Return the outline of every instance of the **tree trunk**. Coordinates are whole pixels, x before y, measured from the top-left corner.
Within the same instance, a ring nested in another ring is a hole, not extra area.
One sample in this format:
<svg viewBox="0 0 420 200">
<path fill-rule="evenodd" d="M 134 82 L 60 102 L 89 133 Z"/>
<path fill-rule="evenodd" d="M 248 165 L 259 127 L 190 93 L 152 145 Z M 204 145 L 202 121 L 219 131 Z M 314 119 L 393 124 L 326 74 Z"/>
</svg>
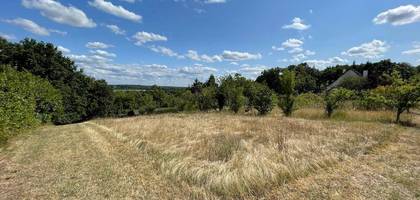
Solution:
<svg viewBox="0 0 420 200">
<path fill-rule="evenodd" d="M 400 116 L 403 111 L 402 109 L 399 109 L 397 110 L 396 123 L 400 123 Z"/>
</svg>

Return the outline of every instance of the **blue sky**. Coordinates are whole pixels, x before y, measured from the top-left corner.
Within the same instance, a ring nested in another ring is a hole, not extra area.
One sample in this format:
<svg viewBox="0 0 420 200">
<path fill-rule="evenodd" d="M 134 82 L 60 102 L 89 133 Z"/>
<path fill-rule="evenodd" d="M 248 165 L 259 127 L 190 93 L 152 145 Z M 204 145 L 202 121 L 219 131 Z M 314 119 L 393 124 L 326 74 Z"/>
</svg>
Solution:
<svg viewBox="0 0 420 200">
<path fill-rule="evenodd" d="M 326 66 L 356 62 L 376 61 L 387 58 L 400 62 L 406 62 L 416 65 L 420 65 L 420 1 L 408 0 L 401 1 L 373 0 L 348 0 L 344 1 L 330 0 L 317 1 L 309 0 L 90 0 L 83 1 L 57 0 L 14 0 L 3 1 L 0 10 L 0 35 L 11 41 L 18 41 L 26 37 L 53 43 L 61 48 L 64 54 L 74 60 L 86 73 L 99 79 L 105 79 L 112 84 L 124 84 L 167 85 L 186 86 L 196 78 L 204 80 L 211 74 L 220 75 L 231 73 L 240 73 L 250 78 L 255 78 L 263 69 L 305 62 L 322 70 Z"/>
</svg>

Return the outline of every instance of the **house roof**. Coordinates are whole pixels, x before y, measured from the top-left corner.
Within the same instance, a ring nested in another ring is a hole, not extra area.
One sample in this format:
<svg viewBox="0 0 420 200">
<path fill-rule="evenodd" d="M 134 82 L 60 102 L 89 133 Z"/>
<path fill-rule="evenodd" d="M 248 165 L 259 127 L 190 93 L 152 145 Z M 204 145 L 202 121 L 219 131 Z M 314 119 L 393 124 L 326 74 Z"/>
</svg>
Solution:
<svg viewBox="0 0 420 200">
<path fill-rule="evenodd" d="M 361 74 L 357 72 L 352 70 L 348 70 L 335 81 L 326 88 L 327 92 L 328 91 L 340 85 L 341 82 L 345 79 L 351 77 L 362 77 L 362 75 Z"/>
</svg>

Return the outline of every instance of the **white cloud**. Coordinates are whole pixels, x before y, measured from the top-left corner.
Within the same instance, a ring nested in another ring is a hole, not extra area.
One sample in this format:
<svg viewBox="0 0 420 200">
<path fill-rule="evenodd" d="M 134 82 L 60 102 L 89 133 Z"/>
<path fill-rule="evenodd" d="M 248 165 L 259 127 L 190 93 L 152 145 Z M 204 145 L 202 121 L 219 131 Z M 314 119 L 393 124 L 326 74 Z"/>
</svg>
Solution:
<svg viewBox="0 0 420 200">
<path fill-rule="evenodd" d="M 366 43 L 364 43 L 359 46 L 353 47 L 346 51 L 347 52 L 342 52 L 342 55 L 345 55 L 353 57 L 361 57 L 369 59 L 382 57 L 385 52 L 387 52 L 390 47 L 386 42 L 379 40 L 374 39 L 372 42 Z"/>
<path fill-rule="evenodd" d="M 297 17 L 292 20 L 292 24 L 286 25 L 283 26 L 283 29 L 289 29 L 302 30 L 306 30 L 310 28 L 312 26 L 304 24 L 304 21 L 300 18 Z"/>
<path fill-rule="evenodd" d="M 289 39 L 282 43 L 282 47 L 285 48 L 296 48 L 301 47 L 304 43 L 304 42 L 298 39 L 292 38 L 290 39 Z"/>
<path fill-rule="evenodd" d="M 15 18 L 17 19 L 9 20 L 3 20 L 6 22 L 20 27 L 24 29 L 25 30 L 38 35 L 45 36 L 49 36 L 50 34 L 49 30 L 41 26 L 30 20 L 21 18 Z"/>
<path fill-rule="evenodd" d="M 255 60 L 263 58 L 261 54 L 252 54 L 247 52 L 243 52 L 231 51 L 225 50 L 221 56 L 224 60 L 231 61 L 238 61 L 251 60 Z"/>
<path fill-rule="evenodd" d="M 404 5 L 406 6 L 402 6 L 392 9 L 388 10 L 379 14 L 378 16 L 373 19 L 373 23 L 378 24 L 384 24 L 389 23 L 395 26 L 397 26 L 409 24 L 417 22 L 420 22 L 420 6 L 408 5 Z"/>
<path fill-rule="evenodd" d="M 308 50 L 306 50 L 305 53 L 307 56 L 311 56 L 316 54 L 316 52 Z"/>
<path fill-rule="evenodd" d="M 413 49 L 407 50 L 408 51 L 404 51 L 401 53 L 407 55 L 420 54 L 420 43 L 418 42 L 414 42 L 413 45 Z"/>
<path fill-rule="evenodd" d="M 89 1 L 89 5 L 90 5 L 109 14 L 122 18 L 137 22 L 139 22 L 142 20 L 142 16 L 136 14 L 132 12 L 127 10 L 123 7 L 121 6 L 117 6 L 111 3 L 104 0 L 92 0 L 94 1 Z"/>
<path fill-rule="evenodd" d="M 135 3 L 137 1 L 135 0 L 119 0 L 122 1 L 130 3 Z M 142 0 L 138 0 L 140 1 Z"/>
<path fill-rule="evenodd" d="M 264 65 L 259 65 L 253 66 L 246 64 L 242 65 L 241 66 L 241 67 L 237 72 L 244 76 L 248 78 L 254 79 L 258 77 L 261 73 L 263 71 L 267 69 L 269 69 L 269 67 Z"/>
<path fill-rule="evenodd" d="M 114 33 L 118 35 L 125 35 L 126 33 L 127 32 L 116 25 L 106 25 L 106 27 L 112 31 Z"/>
<path fill-rule="evenodd" d="M 95 50 L 92 50 L 89 52 L 95 55 L 98 55 L 104 57 L 111 57 L 115 58 L 116 56 L 116 54 L 108 52 L 104 50 L 100 50 L 99 49 Z"/>
<path fill-rule="evenodd" d="M 136 41 L 136 45 L 140 46 L 148 42 L 165 41 L 169 40 L 165 36 L 153 33 L 143 32 L 137 32 L 133 37 Z"/>
<path fill-rule="evenodd" d="M 120 64 L 112 63 L 112 59 L 97 55 L 68 55 L 80 68 L 83 68 L 86 73 L 96 78 L 108 80 L 111 84 L 125 84 L 129 83 L 134 84 L 142 84 L 151 85 L 155 84 L 160 85 L 185 86 L 192 83 L 195 78 L 205 79 L 211 74 L 218 72 L 216 68 L 199 65 L 198 64 L 191 66 L 172 68 L 165 65 L 157 64 Z"/>
<path fill-rule="evenodd" d="M 305 60 L 304 62 L 308 64 L 309 66 L 318 68 L 319 69 L 324 69 L 327 67 L 341 64 L 345 64 L 348 63 L 348 60 L 338 57 L 335 57 L 324 60 Z"/>
<path fill-rule="evenodd" d="M 294 48 L 288 51 L 288 52 L 292 54 L 296 53 L 300 53 L 304 51 L 302 48 L 298 47 Z"/>
<path fill-rule="evenodd" d="M 167 47 L 160 46 L 156 46 L 152 45 L 154 46 L 147 47 L 151 50 L 157 53 L 158 53 L 171 57 L 184 58 L 184 56 L 180 55 L 172 50 L 172 49 L 167 48 Z"/>
<path fill-rule="evenodd" d="M 57 46 L 57 49 L 62 52 L 62 53 L 67 54 L 71 52 L 71 50 L 62 46 Z"/>
<path fill-rule="evenodd" d="M 16 36 L 12 35 L 13 34 L 9 34 L 1 33 L 0 31 L 0 37 L 1 37 L 7 40 L 11 41 L 16 39 Z"/>
<path fill-rule="evenodd" d="M 221 62 L 223 60 L 221 56 L 217 55 L 211 56 L 205 55 L 207 54 L 199 55 L 197 51 L 191 50 L 189 50 L 187 54 L 184 56 L 190 59 L 195 61 L 211 63 L 214 62 Z"/>
<path fill-rule="evenodd" d="M 205 0 L 204 3 L 209 4 L 215 4 L 226 3 L 226 0 Z"/>
<path fill-rule="evenodd" d="M 282 51 L 286 49 L 282 47 L 272 46 L 272 50 L 277 51 Z"/>
<path fill-rule="evenodd" d="M 112 45 L 110 45 L 100 42 L 89 42 L 85 45 L 87 48 L 94 49 L 106 49 L 112 47 Z"/>
<path fill-rule="evenodd" d="M 58 2 L 53 0 L 22 0 L 22 5 L 27 8 L 36 9 L 40 10 L 42 15 L 58 23 L 65 24 L 77 27 L 84 27 L 91 28 L 96 26 L 92 19 L 89 19 L 83 11 L 77 8 L 72 6 L 67 6 L 69 7 L 64 6 Z"/>
<path fill-rule="evenodd" d="M 209 75 L 217 72 L 217 69 L 210 67 L 206 67 L 199 65 L 194 65 L 196 66 L 188 67 L 183 67 L 178 70 L 179 72 L 184 74 L 196 76 L 197 75 Z"/>
</svg>

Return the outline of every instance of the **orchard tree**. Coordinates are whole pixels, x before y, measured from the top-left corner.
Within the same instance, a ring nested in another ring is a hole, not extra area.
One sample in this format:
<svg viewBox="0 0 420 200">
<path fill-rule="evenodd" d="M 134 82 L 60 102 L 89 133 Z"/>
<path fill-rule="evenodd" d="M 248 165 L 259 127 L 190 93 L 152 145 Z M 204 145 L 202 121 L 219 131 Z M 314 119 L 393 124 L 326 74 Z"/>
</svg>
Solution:
<svg viewBox="0 0 420 200">
<path fill-rule="evenodd" d="M 252 104 L 255 109 L 258 110 L 258 111 L 260 115 L 264 115 L 272 111 L 273 107 L 274 107 L 275 97 L 271 89 L 264 85 L 257 85 L 256 90 L 255 96 L 253 96 L 252 100 Z"/>
<path fill-rule="evenodd" d="M 392 74 L 392 84 L 386 87 L 384 95 L 385 97 L 385 104 L 392 108 L 396 111 L 396 122 L 399 123 L 401 114 L 405 111 L 407 111 L 411 108 L 415 106 L 420 100 L 420 82 L 416 81 L 407 82 L 402 79 L 400 73 L 395 70 Z"/>
<path fill-rule="evenodd" d="M 334 111 L 338 108 L 346 101 L 350 99 L 353 95 L 353 91 L 343 88 L 337 88 L 327 92 L 327 93 L 324 98 L 325 104 L 325 110 L 328 117 L 331 117 Z"/>
<path fill-rule="evenodd" d="M 295 88 L 296 86 L 295 73 L 294 71 L 284 70 L 280 78 L 280 81 L 281 93 L 279 105 L 286 117 L 287 116 L 291 116 L 291 115 L 293 111 L 295 98 Z"/>
</svg>

